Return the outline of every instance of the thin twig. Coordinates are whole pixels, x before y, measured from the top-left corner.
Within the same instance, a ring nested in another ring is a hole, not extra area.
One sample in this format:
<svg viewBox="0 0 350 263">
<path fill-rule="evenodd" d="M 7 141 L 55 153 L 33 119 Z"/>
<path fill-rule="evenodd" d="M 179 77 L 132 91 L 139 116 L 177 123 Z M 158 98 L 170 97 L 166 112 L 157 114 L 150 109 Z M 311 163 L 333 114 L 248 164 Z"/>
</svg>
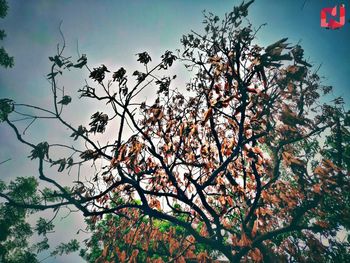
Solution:
<svg viewBox="0 0 350 263">
<path fill-rule="evenodd" d="M 24 130 L 23 133 L 24 136 L 25 134 L 25 133 L 30 126 L 34 123 L 37 118 L 35 116 L 33 119 L 27 126 Z"/>
<path fill-rule="evenodd" d="M 307 0 L 304 0 L 303 5 L 302 4 L 301 10 L 303 10 L 307 2 Z"/>
<path fill-rule="evenodd" d="M 13 159 L 9 158 L 7 160 L 0 162 L 0 165 L 5 163 Z"/>
</svg>

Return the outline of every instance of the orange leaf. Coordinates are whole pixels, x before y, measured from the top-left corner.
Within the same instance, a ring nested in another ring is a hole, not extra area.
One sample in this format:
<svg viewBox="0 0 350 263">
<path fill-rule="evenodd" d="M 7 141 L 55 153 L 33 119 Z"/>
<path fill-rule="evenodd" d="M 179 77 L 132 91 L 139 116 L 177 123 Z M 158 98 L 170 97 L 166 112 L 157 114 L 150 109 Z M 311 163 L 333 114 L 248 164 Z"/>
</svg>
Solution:
<svg viewBox="0 0 350 263">
<path fill-rule="evenodd" d="M 229 124 L 233 126 L 234 127 L 238 126 L 237 125 L 237 124 L 232 118 L 225 116 L 224 116 L 227 120 Z"/>
<path fill-rule="evenodd" d="M 233 199 L 229 196 L 227 196 L 226 199 L 227 203 L 228 201 L 229 206 L 232 206 L 230 207 L 234 206 Z"/>
<path fill-rule="evenodd" d="M 212 108 L 211 107 L 205 112 L 204 117 L 202 124 L 203 122 L 203 124 L 207 122 L 212 115 Z"/>
<path fill-rule="evenodd" d="M 190 136 L 191 136 L 197 133 L 198 131 L 197 127 L 194 123 L 191 127 L 191 129 L 189 135 Z"/>
<path fill-rule="evenodd" d="M 321 189 L 321 184 L 317 184 L 315 185 L 314 185 L 312 190 L 314 190 L 312 191 L 318 194 L 320 193 Z"/>
<path fill-rule="evenodd" d="M 124 144 L 120 147 L 118 156 L 117 161 L 125 161 L 125 157 L 127 148 L 126 144 Z"/>
<path fill-rule="evenodd" d="M 247 87 L 247 91 L 253 93 L 255 93 L 256 95 L 257 91 L 255 88 Z"/>
<path fill-rule="evenodd" d="M 218 199 L 222 206 L 224 206 L 226 204 L 226 200 L 224 196 L 220 196 L 219 199 Z"/>
<path fill-rule="evenodd" d="M 239 246 L 242 247 L 250 246 L 252 242 L 246 235 L 243 231 L 240 241 L 238 243 Z"/>
<path fill-rule="evenodd" d="M 292 158 L 292 154 L 291 154 L 287 152 L 283 152 L 282 155 L 283 160 L 288 164 L 290 163 L 290 159 Z"/>
<path fill-rule="evenodd" d="M 254 262 L 262 262 L 263 258 L 262 254 L 261 254 L 260 250 L 255 248 L 255 249 L 252 250 L 250 254 L 252 259 L 253 259 Z"/>
<path fill-rule="evenodd" d="M 325 166 L 333 169 L 336 171 L 338 171 L 338 167 L 331 161 L 328 159 L 324 159 L 323 162 Z"/>
<path fill-rule="evenodd" d="M 236 235 L 232 235 L 231 241 L 233 246 L 237 246 L 239 242 L 238 239 Z"/>
<path fill-rule="evenodd" d="M 157 199 L 152 199 L 150 203 L 150 207 L 152 208 L 156 208 L 157 210 L 161 210 L 161 205 L 159 200 Z"/>
<path fill-rule="evenodd" d="M 232 99 L 234 99 L 234 96 L 231 96 L 227 98 L 222 101 L 223 107 L 227 107 Z"/>
<path fill-rule="evenodd" d="M 122 251 L 119 256 L 120 262 L 125 262 L 126 258 L 126 252 L 124 251 Z"/>
<path fill-rule="evenodd" d="M 196 257 L 195 253 L 191 250 L 187 250 L 185 256 L 187 258 L 195 258 Z"/>
<path fill-rule="evenodd" d="M 323 228 L 328 228 L 329 227 L 329 223 L 328 222 L 319 220 L 319 222 L 318 220 L 315 224 Z"/>
<path fill-rule="evenodd" d="M 113 157 L 110 163 L 110 167 L 114 167 L 117 163 L 117 159 L 114 157 Z"/>
<path fill-rule="evenodd" d="M 172 256 L 173 254 L 180 246 L 179 242 L 176 239 L 172 238 L 168 238 L 170 239 L 169 242 L 169 252 Z"/>
<path fill-rule="evenodd" d="M 291 158 L 290 162 L 293 164 L 297 165 L 298 166 L 304 166 L 305 165 L 303 161 L 297 158 Z"/>
<path fill-rule="evenodd" d="M 198 254 L 197 257 L 198 262 L 202 263 L 206 263 L 207 261 L 207 254 L 206 252 L 202 252 Z"/>
<path fill-rule="evenodd" d="M 134 249 L 131 256 L 129 260 L 129 263 L 137 263 L 137 256 L 139 252 L 139 251 L 138 249 Z"/>
<path fill-rule="evenodd" d="M 254 236 L 255 238 L 257 231 L 258 225 L 258 221 L 257 218 L 254 222 L 251 234 L 253 238 Z"/>
<path fill-rule="evenodd" d="M 184 257 L 183 256 L 179 257 L 176 261 L 176 263 L 186 263 L 186 261 Z"/>
<path fill-rule="evenodd" d="M 105 246 L 102 252 L 102 256 L 104 259 L 107 255 L 108 251 L 108 246 Z"/>
<path fill-rule="evenodd" d="M 184 127 L 185 129 L 184 125 L 185 127 L 184 123 L 181 123 L 180 127 L 179 125 L 179 135 L 180 137 L 183 135 Z"/>
<path fill-rule="evenodd" d="M 317 166 L 314 171 L 314 173 L 322 176 L 326 176 L 328 174 L 327 170 L 321 167 L 322 166 Z"/>
<path fill-rule="evenodd" d="M 150 111 L 152 111 L 153 115 L 156 120 L 160 120 L 163 116 L 164 115 L 162 110 L 159 108 L 154 108 Z"/>
<path fill-rule="evenodd" d="M 139 166 L 135 166 L 134 169 L 135 174 L 136 173 L 140 173 L 141 171 L 140 167 Z"/>
</svg>

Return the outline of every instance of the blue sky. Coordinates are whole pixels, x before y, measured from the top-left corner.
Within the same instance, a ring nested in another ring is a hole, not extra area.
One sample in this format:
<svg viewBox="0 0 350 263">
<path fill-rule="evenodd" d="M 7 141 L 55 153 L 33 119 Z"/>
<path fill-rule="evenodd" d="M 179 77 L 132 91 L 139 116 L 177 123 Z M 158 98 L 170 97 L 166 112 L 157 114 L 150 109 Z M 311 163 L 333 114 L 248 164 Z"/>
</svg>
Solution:
<svg viewBox="0 0 350 263">
<path fill-rule="evenodd" d="M 43 90 L 35 84 L 43 80 L 43 76 L 46 72 L 48 63 L 47 57 L 55 52 L 56 43 L 60 41 L 58 26 L 61 20 L 63 21 L 62 29 L 66 37 L 69 54 L 76 55 L 76 44 L 78 40 L 80 52 L 88 54 L 90 63 L 111 62 L 118 64 L 129 64 L 136 52 L 147 50 L 156 55 L 167 49 L 174 49 L 180 46 L 179 37 L 191 29 L 201 30 L 201 10 L 206 9 L 218 14 L 222 14 L 231 9 L 234 4 L 241 2 L 236 0 L 226 1 L 186 1 L 182 0 L 170 1 L 154 0 L 82 1 L 44 1 L 35 0 L 19 1 L 11 0 L 8 16 L 2 21 L 1 27 L 5 29 L 8 35 L 3 44 L 16 59 L 16 67 L 10 70 L 1 69 L 1 85 L 0 96 L 15 96 L 19 95 L 31 99 Z M 321 73 L 326 76 L 329 83 L 334 84 L 336 93 L 346 97 L 350 96 L 350 90 L 346 87 L 350 69 L 348 65 L 350 60 L 350 22 L 340 30 L 326 30 L 320 27 L 320 11 L 322 7 L 333 6 L 337 3 L 345 3 L 348 1 L 320 0 L 308 0 L 302 10 L 304 0 L 285 1 L 259 0 L 252 6 L 250 19 L 257 26 L 267 21 L 268 26 L 264 28 L 258 36 L 261 43 L 266 44 L 283 37 L 288 36 L 292 44 L 301 41 L 306 54 L 315 65 L 322 63 Z M 26 83 L 26 88 L 19 82 L 19 78 Z"/>
<path fill-rule="evenodd" d="M 11 69 L 0 68 L 0 98 L 7 97 L 12 98 L 17 102 L 45 105 L 49 104 L 49 86 L 45 78 L 50 66 L 48 58 L 56 53 L 56 46 L 61 40 L 58 28 L 62 20 L 62 30 L 65 36 L 67 46 L 65 55 L 77 57 L 77 42 L 80 53 L 87 54 L 90 67 L 96 67 L 102 63 L 112 66 L 116 69 L 123 66 L 132 70 L 136 67 L 135 56 L 136 52 L 149 51 L 155 60 L 166 50 L 174 50 L 180 47 L 180 37 L 192 29 L 198 31 L 202 31 L 202 9 L 221 15 L 231 10 L 233 6 L 242 1 L 184 0 L 125 0 L 107 1 L 77 0 L 73 1 L 65 0 L 56 1 L 50 0 L 10 0 L 8 17 L 1 20 L 0 29 L 5 29 L 8 36 L 1 44 L 15 59 L 15 67 Z M 250 20 L 257 27 L 264 22 L 268 24 L 258 33 L 258 42 L 262 45 L 267 45 L 284 37 L 289 37 L 289 43 L 296 43 L 300 41 L 305 50 L 305 55 L 316 67 L 321 64 L 320 74 L 324 76 L 324 84 L 333 85 L 336 96 L 344 96 L 348 106 L 350 91 L 348 82 L 350 74 L 350 22 L 338 30 L 327 30 L 320 27 L 320 10 L 324 7 L 330 7 L 343 2 L 347 8 L 347 20 L 350 20 L 350 1 L 320 0 L 307 0 L 304 6 L 304 0 L 256 0 L 250 11 Z M 13 134 L 6 126 L 0 124 L 0 162 L 11 157 L 11 160 L 0 166 L 0 179 L 7 179 L 22 175 L 35 175 L 35 165 L 27 160 L 29 150 L 18 143 Z M 64 139 L 59 128 L 55 124 L 45 125 L 36 124 L 26 133 L 38 142 L 46 138 L 53 140 Z M 84 85 L 84 75 L 71 73 L 64 81 L 74 100 L 78 97 L 76 91 Z M 74 234 L 79 227 L 73 227 L 81 219 L 69 217 L 60 226 Z M 48 259 L 44 262 L 78 262 L 78 257 L 71 256 L 67 258 Z M 84 110 L 71 115 L 72 120 L 84 121 L 89 119 Z M 55 240 L 67 241 L 64 232 L 56 233 Z M 85 104 L 86 110 L 90 110 L 94 105 Z M 184 72 L 179 64 L 177 70 Z M 179 79 L 186 82 L 187 76 Z"/>
</svg>

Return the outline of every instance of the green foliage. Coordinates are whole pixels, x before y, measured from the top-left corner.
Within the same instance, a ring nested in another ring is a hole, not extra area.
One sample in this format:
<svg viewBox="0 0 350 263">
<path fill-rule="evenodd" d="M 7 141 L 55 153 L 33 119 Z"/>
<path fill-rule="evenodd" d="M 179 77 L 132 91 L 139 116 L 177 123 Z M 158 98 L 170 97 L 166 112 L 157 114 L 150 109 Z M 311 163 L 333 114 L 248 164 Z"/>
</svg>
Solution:
<svg viewBox="0 0 350 263">
<path fill-rule="evenodd" d="M 0 0 L 0 18 L 4 18 L 7 14 L 8 8 L 8 4 L 6 0 Z"/>
<path fill-rule="evenodd" d="M 70 137 L 71 137 L 75 138 L 73 139 L 76 140 L 81 136 L 82 136 L 86 135 L 87 131 L 87 129 L 81 125 L 77 128 L 77 130 L 72 133 Z"/>
<path fill-rule="evenodd" d="M 65 158 L 60 159 L 55 161 L 52 161 L 51 166 L 57 165 L 59 166 L 58 171 L 58 172 L 62 172 L 65 169 L 67 162 Z"/>
<path fill-rule="evenodd" d="M 147 52 L 144 52 L 136 54 L 138 55 L 138 57 L 137 61 L 138 61 L 143 64 L 145 65 L 152 61 L 152 60 L 148 53 Z"/>
<path fill-rule="evenodd" d="M 63 255 L 63 254 L 67 254 L 78 251 L 80 246 L 78 241 L 75 238 L 67 243 L 62 243 L 52 252 L 51 253 L 52 256 Z"/>
<path fill-rule="evenodd" d="M 5 189 L 6 191 L 6 185 L 4 181 L 0 180 L 0 193 L 4 191 Z"/>
<path fill-rule="evenodd" d="M 151 219 L 146 216 L 139 217 L 134 221 L 130 222 L 130 225 L 125 225 L 128 220 L 123 217 L 114 215 L 107 215 L 103 219 L 95 223 L 90 219 L 86 220 L 90 230 L 93 232 L 92 236 L 86 241 L 87 247 L 80 250 L 80 256 L 84 258 L 87 262 L 95 263 L 102 259 L 103 251 L 108 247 L 107 251 L 128 251 L 129 254 L 138 249 L 137 262 L 146 262 L 147 258 L 152 260 L 161 259 L 166 262 L 175 255 L 170 253 L 170 247 L 172 242 L 185 242 L 191 235 L 183 228 L 179 226 L 175 226 L 167 221 L 155 219 Z M 194 254 L 197 255 L 202 252 L 208 252 L 212 255 L 216 254 L 208 245 L 195 243 L 193 250 Z M 135 234 L 135 230 L 137 233 L 133 243 L 130 244 L 127 237 L 131 232 Z M 185 220 L 186 215 L 179 214 L 176 219 Z M 111 262 L 110 252 L 106 256 Z M 124 224 L 126 227 L 119 227 Z M 164 238 L 159 238 L 161 234 Z M 197 231 L 200 232 L 201 226 Z M 200 226 L 205 224 L 199 223 Z M 152 238 L 153 235 L 158 237 Z"/>
<path fill-rule="evenodd" d="M 347 121 L 345 118 L 344 122 L 344 126 L 343 124 L 338 131 L 336 128 L 332 129 L 331 133 L 330 135 L 326 137 L 326 144 L 327 148 L 324 151 L 324 155 L 336 163 L 341 161 L 343 166 L 349 173 L 350 169 L 350 134 L 349 127 L 350 126 L 346 125 Z M 342 153 L 341 160 L 338 159 L 339 151 Z M 347 118 L 349 118 L 348 115 Z"/>
<path fill-rule="evenodd" d="M 10 191 L 8 194 L 12 199 L 19 202 L 32 203 L 36 203 L 38 200 L 37 190 L 38 184 L 37 180 L 33 177 L 17 177 L 14 182 L 12 180 L 8 186 L 8 190 Z"/>
<path fill-rule="evenodd" d="M 154 223 L 155 227 L 159 229 L 160 231 L 160 232 L 164 233 L 168 232 L 172 225 L 169 222 L 165 221 L 158 220 L 154 220 Z"/>
<path fill-rule="evenodd" d="M 37 257 L 32 248 L 27 241 L 33 234 L 33 229 L 26 221 L 26 217 L 29 211 L 29 210 L 22 207 L 12 206 L 7 203 L 0 203 L 0 262 L 12 263 L 23 262 L 34 263 L 38 262 Z M 7 195 L 15 201 L 26 203 L 32 203 L 37 201 L 37 189 L 38 183 L 34 177 L 19 177 L 15 179 L 17 180 L 10 182 L 7 186 L 4 182 L 0 181 L 0 192 L 8 191 Z M 41 250 L 43 250 L 44 246 L 41 246 Z"/>
<path fill-rule="evenodd" d="M 58 104 L 67 105 L 72 101 L 72 98 L 69 96 L 68 95 L 64 95 L 60 101 L 59 100 Z"/>
<path fill-rule="evenodd" d="M 44 239 L 36 244 L 35 244 L 34 248 L 35 248 L 37 253 L 39 253 L 43 251 L 48 250 L 50 247 L 48 243 L 48 239 L 46 236 Z"/>
<path fill-rule="evenodd" d="M 49 188 L 45 187 L 41 192 L 42 192 L 43 198 L 46 202 L 51 202 L 58 201 L 59 199 L 59 197 L 58 197 L 56 192 Z"/>
<path fill-rule="evenodd" d="M 0 40 L 3 40 L 6 36 L 6 34 L 4 30 L 0 30 Z"/>
<path fill-rule="evenodd" d="M 105 72 L 110 72 L 105 65 L 101 65 L 101 67 L 95 68 L 93 70 L 90 74 L 90 78 L 94 79 L 94 80 L 99 82 L 100 83 L 102 82 L 105 77 Z"/>
<path fill-rule="evenodd" d="M 49 231 L 53 230 L 54 226 L 52 222 L 53 221 L 48 221 L 45 219 L 40 217 L 38 221 L 37 222 L 35 230 L 38 232 L 38 235 L 46 235 Z"/>
<path fill-rule="evenodd" d="M 5 98 L 6 99 L 0 99 L 0 122 L 2 122 L 7 119 L 9 113 L 10 114 L 14 109 L 13 101 Z"/>
<path fill-rule="evenodd" d="M 28 239 L 32 236 L 33 232 L 30 225 L 25 221 L 26 214 L 26 210 L 22 208 L 18 208 L 4 204 L 0 204 L 0 262 L 13 263 L 21 263 L 23 262 L 34 263 L 38 262 L 36 255 L 32 250 L 28 243 Z"/>
<path fill-rule="evenodd" d="M 6 68 L 15 66 L 14 65 L 14 58 L 8 55 L 8 54 L 4 48 L 2 46 L 0 49 L 0 65 Z M 8 9 L 8 5 L 6 0 L 0 0 L 0 18 L 4 18 L 7 14 Z M 6 36 L 6 34 L 4 30 L 0 30 L 0 40 L 3 40 Z M 1 120 L 1 115 L 0 117 L 0 122 Z"/>
<path fill-rule="evenodd" d="M 102 254 L 102 250 L 100 246 L 99 236 L 98 238 L 98 236 L 94 234 L 90 239 L 88 243 L 88 247 L 84 249 L 81 249 L 79 255 L 83 258 L 88 262 L 92 262 L 90 263 L 96 262 L 96 261 L 100 256 Z"/>
<path fill-rule="evenodd" d="M 25 205 L 33 205 L 38 204 L 41 200 L 50 201 L 56 201 L 59 199 L 56 192 L 48 188 L 39 191 L 38 186 L 38 181 L 33 177 L 19 177 L 7 184 L 0 180 L 0 193 L 5 195 L 12 199 L 10 203 L 0 203 L 0 262 L 9 263 L 38 263 L 37 254 L 50 248 L 47 235 L 54 229 L 54 225 L 52 221 L 41 217 L 37 220 L 35 227 L 26 222 L 27 216 L 36 210 L 25 208 Z M 66 244 L 62 243 L 49 254 L 52 256 L 62 255 L 77 251 L 79 247 L 78 241 L 74 239 Z M 42 240 L 36 243 L 29 243 L 29 240 L 34 234 L 45 236 Z"/>
<path fill-rule="evenodd" d="M 337 125 L 332 129 L 330 134 L 326 138 L 326 148 L 323 152 L 324 157 L 325 156 L 335 163 L 341 170 L 338 174 L 337 179 L 337 183 L 340 185 L 344 184 L 344 181 L 347 175 L 346 172 L 349 174 L 350 170 L 350 136 L 349 125 L 347 119 L 349 118 L 349 114 L 347 112 L 343 123 L 338 119 L 336 119 Z M 333 212 L 328 214 L 327 213 L 325 220 L 336 227 L 340 226 L 344 227 L 350 232 L 350 187 L 348 186 L 348 191 L 343 192 L 342 199 L 340 200 L 334 198 L 333 193 L 326 196 L 323 204 L 325 208 Z M 341 249 L 338 251 L 342 251 Z"/>
<path fill-rule="evenodd" d="M 43 143 L 39 143 L 31 152 L 31 155 L 29 156 L 31 159 L 32 160 L 38 158 L 43 159 L 45 157 L 49 158 L 48 156 L 49 148 L 49 144 L 46 142 L 41 142 Z"/>
<path fill-rule="evenodd" d="M 0 65 L 6 68 L 10 67 L 10 68 L 14 66 L 14 57 L 9 56 L 5 49 L 2 46 L 0 49 Z"/>
</svg>

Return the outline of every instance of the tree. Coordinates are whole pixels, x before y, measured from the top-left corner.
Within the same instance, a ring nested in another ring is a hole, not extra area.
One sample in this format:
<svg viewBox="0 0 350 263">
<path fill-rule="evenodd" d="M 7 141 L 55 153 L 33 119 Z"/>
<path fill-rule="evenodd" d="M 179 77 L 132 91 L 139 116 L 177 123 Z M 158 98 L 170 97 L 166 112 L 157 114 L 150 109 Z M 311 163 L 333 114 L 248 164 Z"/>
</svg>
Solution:
<svg viewBox="0 0 350 263">
<path fill-rule="evenodd" d="M 9 55 L 4 48 L 5 47 L 1 47 L 0 50 L 0 65 L 6 68 L 9 67 L 13 67 L 14 65 L 14 58 L 10 56 Z M 0 18 L 4 18 L 7 14 L 8 9 L 8 5 L 6 0 L 0 0 Z M 6 34 L 4 30 L 0 30 L 0 40 L 3 40 L 6 36 Z"/>
<path fill-rule="evenodd" d="M 14 206 L 9 203 L 0 203 L 0 262 L 9 263 L 33 263 L 42 262 L 38 260 L 38 253 L 48 250 L 50 246 L 48 242 L 48 235 L 54 228 L 53 219 L 57 216 L 57 210 L 52 219 L 48 220 L 40 217 L 34 227 L 26 222 L 27 216 L 35 212 L 35 209 L 31 209 L 25 205 L 28 203 L 35 203 L 38 197 L 38 183 L 35 177 L 20 177 L 6 185 L 0 181 L 0 192 L 7 191 L 7 196 L 20 205 Z M 50 256 L 56 256 L 76 251 L 80 248 L 77 240 L 72 240 L 67 243 L 62 243 L 49 253 Z M 34 233 L 43 238 L 37 242 L 29 242 Z"/>
<path fill-rule="evenodd" d="M 52 64 L 48 77 L 53 95 L 53 109 L 47 109 L 4 99 L 0 101 L 0 119 L 11 127 L 19 140 L 31 149 L 29 158 L 38 162 L 39 179 L 54 188 L 36 192 L 34 199 L 23 202 L 15 199 L 5 190 L 0 194 L 11 206 L 42 210 L 73 206 L 82 212 L 94 234 L 81 254 L 90 262 L 120 261 L 139 262 L 180 262 L 191 261 L 204 262 L 216 259 L 220 254 L 232 262 L 246 261 L 285 262 L 314 262 L 348 260 L 349 242 L 338 240 L 337 235 L 341 229 L 349 230 L 349 194 L 348 137 L 349 113 L 344 110 L 344 102 L 339 98 L 328 104 L 319 98 L 331 92 L 331 87 L 323 85 L 316 71 L 304 58 L 304 51 L 300 45 L 292 45 L 284 38 L 266 47 L 259 46 L 254 40 L 258 32 L 247 19 L 248 9 L 253 0 L 236 7 L 222 19 L 210 13 L 204 13 L 204 33 L 192 32 L 182 37 L 183 49 L 176 55 L 170 51 L 164 52 L 159 63 L 154 63 L 147 51 L 137 54 L 138 60 L 144 67 L 143 71 L 135 70 L 131 75 L 122 67 L 112 73 L 105 65 L 90 69 L 87 65 L 87 56 L 83 55 L 75 61 L 63 55 L 64 44 L 50 60 Z M 78 70 L 86 68 L 92 81 L 78 90 L 81 98 L 104 103 L 101 109 L 93 114 L 89 125 L 71 124 L 64 117 L 72 101 L 66 90 L 58 86 L 58 80 L 67 70 Z M 21 114 L 31 121 L 27 128 L 36 120 L 54 119 L 70 131 L 71 140 L 59 145 L 47 142 L 33 143 L 22 134 L 12 119 L 14 114 Z M 186 85 L 187 94 L 172 87 L 171 82 L 176 76 L 163 75 L 179 59 L 193 74 L 193 80 Z M 47 173 L 52 171 L 48 166 L 54 167 L 60 173 L 77 171 L 71 185 L 63 186 Z M 144 90 L 157 85 L 157 97 L 154 102 L 141 102 L 138 95 Z M 108 130 L 116 137 L 96 140 Z M 83 166 L 95 166 L 84 174 L 84 178 L 79 174 Z M 67 150 L 67 154 L 59 157 L 57 149 Z M 38 113 L 22 113 L 25 108 Z M 320 138 L 326 138 L 326 143 L 320 143 Z"/>
<path fill-rule="evenodd" d="M 26 209 L 22 207 L 14 207 L 6 204 L 0 203 L 0 262 L 6 262 L 10 263 L 19 262 L 38 262 L 35 254 L 31 252 L 27 240 L 33 233 L 29 224 L 25 222 Z M 33 191 L 35 188 L 36 182 L 35 178 L 17 178 L 17 184 L 13 183 L 9 185 L 9 195 L 16 200 L 18 200 L 18 194 L 16 192 L 18 186 L 21 190 L 22 198 L 31 198 Z M 5 185 L 1 183 L 0 188 L 3 192 Z"/>
</svg>

